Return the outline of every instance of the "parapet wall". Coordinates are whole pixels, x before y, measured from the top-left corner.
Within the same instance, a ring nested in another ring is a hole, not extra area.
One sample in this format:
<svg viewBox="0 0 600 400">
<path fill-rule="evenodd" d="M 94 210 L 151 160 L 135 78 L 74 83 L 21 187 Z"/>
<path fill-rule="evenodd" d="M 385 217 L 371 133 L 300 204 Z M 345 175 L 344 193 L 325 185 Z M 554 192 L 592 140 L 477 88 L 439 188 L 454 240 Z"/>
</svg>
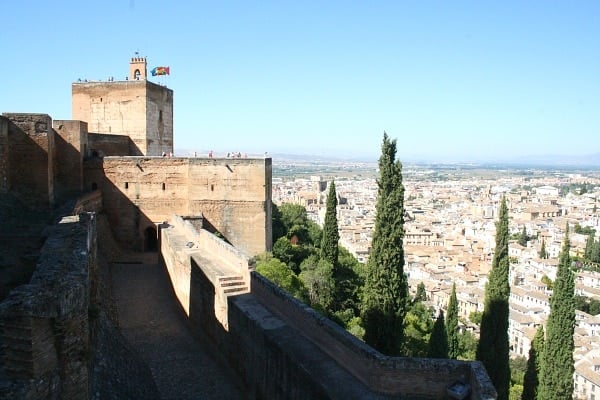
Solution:
<svg viewBox="0 0 600 400">
<path fill-rule="evenodd" d="M 374 391 L 394 396 L 403 395 L 416 396 L 425 394 L 430 398 L 444 398 L 448 386 L 457 381 L 468 383 L 473 391 L 472 399 L 496 399 L 495 390 L 482 364 L 476 361 L 471 362 L 452 360 L 444 360 L 420 358 L 386 357 L 347 332 L 341 327 L 283 291 L 258 273 L 252 272 L 251 291 L 265 307 L 300 331 L 326 353 L 337 361 L 339 365 L 343 365 L 358 379 Z"/>
<path fill-rule="evenodd" d="M 321 398 L 340 399 L 390 399 L 395 398 L 418 399 L 447 399 L 446 387 L 457 381 L 469 384 L 472 390 L 471 399 L 496 399 L 496 393 L 481 363 L 443 360 L 385 357 L 351 335 L 341 328 L 284 292 L 256 273 L 252 273 L 250 294 L 229 297 L 227 301 L 228 329 L 223 328 L 215 311 L 215 279 L 205 272 L 215 268 L 209 264 L 220 261 L 213 255 L 222 252 L 216 241 L 206 240 L 201 249 L 195 244 L 201 242 L 200 235 L 195 236 L 193 224 L 180 220 L 176 224 L 184 225 L 185 235 L 175 236 L 170 229 L 161 231 L 161 251 L 177 297 L 188 315 L 191 326 L 195 333 L 207 337 L 246 383 L 250 398 L 289 399 Z"/>
<path fill-rule="evenodd" d="M 88 310 L 90 294 L 90 274 L 96 267 L 96 227 L 95 214 L 86 214 L 64 217 L 59 224 L 53 227 L 42 249 L 37 267 L 29 284 L 14 289 L 0 305 L 0 330 L 4 351 L 2 355 L 5 373 L 12 381 L 12 385 L 4 385 L 0 391 L 0 398 L 48 399 L 52 398 L 71 399 L 88 399 L 89 375 L 89 329 Z"/>
</svg>

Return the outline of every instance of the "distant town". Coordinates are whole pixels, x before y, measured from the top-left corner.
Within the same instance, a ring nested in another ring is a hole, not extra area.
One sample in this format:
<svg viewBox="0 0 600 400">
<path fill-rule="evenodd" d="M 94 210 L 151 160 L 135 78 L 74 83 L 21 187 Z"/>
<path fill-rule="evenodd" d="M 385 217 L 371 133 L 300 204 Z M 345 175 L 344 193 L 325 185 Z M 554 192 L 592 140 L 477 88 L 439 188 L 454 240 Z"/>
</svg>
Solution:
<svg viewBox="0 0 600 400">
<path fill-rule="evenodd" d="M 571 254 L 575 260 L 583 260 L 590 234 L 598 241 L 600 225 L 600 169 L 578 167 L 543 167 L 508 165 L 446 164 L 403 164 L 405 191 L 405 270 L 413 294 L 420 282 L 424 283 L 429 304 L 436 310 L 447 307 L 452 285 L 456 284 L 462 328 L 478 333 L 477 316 L 483 311 L 485 286 L 490 269 L 495 245 L 495 224 L 500 200 L 505 195 L 509 210 L 511 240 L 509 245 L 511 286 L 509 330 L 510 349 L 512 357 L 527 357 L 537 327 L 545 323 L 549 313 L 551 289 L 567 224 L 570 230 Z M 273 200 L 274 204 L 292 203 L 304 206 L 310 218 L 322 226 L 326 207 L 327 185 L 334 179 L 337 191 L 340 243 L 361 262 L 367 262 L 374 223 L 377 192 L 377 162 L 366 162 L 288 159 L 273 158 Z M 575 330 L 575 396 L 588 399 L 593 392 L 600 396 L 600 314 L 577 311 L 577 326 Z M 579 298 L 600 300 L 600 270 L 596 264 L 579 265 L 576 277 L 576 294 Z"/>
</svg>

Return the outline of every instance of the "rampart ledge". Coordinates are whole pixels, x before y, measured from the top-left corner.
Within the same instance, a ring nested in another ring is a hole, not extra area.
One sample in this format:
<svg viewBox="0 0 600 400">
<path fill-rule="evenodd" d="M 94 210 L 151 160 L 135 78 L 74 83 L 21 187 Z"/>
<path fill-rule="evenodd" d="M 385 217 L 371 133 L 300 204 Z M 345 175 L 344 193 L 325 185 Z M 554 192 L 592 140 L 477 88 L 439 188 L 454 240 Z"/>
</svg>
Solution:
<svg viewBox="0 0 600 400">
<path fill-rule="evenodd" d="M 64 217 L 58 225 L 53 226 L 41 251 L 40 260 L 29 284 L 14 289 L 0 305 L 0 329 L 2 337 L 4 370 L 11 383 L 0 388 L 0 395 L 10 398 L 54 398 L 73 399 L 88 398 L 89 376 L 88 356 L 90 351 L 88 309 L 90 294 L 90 273 L 96 266 L 96 222 L 94 213 L 83 213 L 78 216 Z"/>
</svg>

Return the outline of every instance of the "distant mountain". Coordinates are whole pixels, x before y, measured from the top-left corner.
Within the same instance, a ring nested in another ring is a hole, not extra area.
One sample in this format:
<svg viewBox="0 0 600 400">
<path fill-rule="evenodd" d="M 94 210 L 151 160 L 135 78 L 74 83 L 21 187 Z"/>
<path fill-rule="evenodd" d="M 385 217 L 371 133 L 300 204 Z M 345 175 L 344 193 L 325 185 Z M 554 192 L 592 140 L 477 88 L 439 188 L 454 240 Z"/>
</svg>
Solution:
<svg viewBox="0 0 600 400">
<path fill-rule="evenodd" d="M 591 154 L 578 156 L 552 155 L 523 156 L 514 159 L 515 162 L 521 164 L 544 165 L 553 165 L 576 166 L 600 166 L 600 153 Z"/>
<path fill-rule="evenodd" d="M 536 166 L 593 167 L 600 167 L 600 153 L 595 153 L 580 156 L 566 155 L 538 155 L 507 157 L 498 158 L 490 157 L 480 157 L 474 156 L 469 159 L 466 157 L 457 157 L 450 155 L 437 156 L 421 155 L 399 155 L 399 159 L 404 163 L 419 164 L 451 164 L 472 163 L 482 165 L 498 164 L 505 165 Z M 297 162 L 308 162 L 312 163 L 325 162 L 351 162 L 376 163 L 380 155 L 373 156 L 365 155 L 321 155 L 282 153 L 275 152 L 267 154 L 278 162 L 284 161 Z M 181 156 L 189 156 L 193 155 L 195 150 L 191 149 L 176 149 L 175 154 Z M 207 151 L 203 150 L 196 151 L 198 156 L 206 156 Z M 247 154 L 251 157 L 264 156 L 261 154 Z M 217 152 L 216 156 L 220 156 Z"/>
</svg>

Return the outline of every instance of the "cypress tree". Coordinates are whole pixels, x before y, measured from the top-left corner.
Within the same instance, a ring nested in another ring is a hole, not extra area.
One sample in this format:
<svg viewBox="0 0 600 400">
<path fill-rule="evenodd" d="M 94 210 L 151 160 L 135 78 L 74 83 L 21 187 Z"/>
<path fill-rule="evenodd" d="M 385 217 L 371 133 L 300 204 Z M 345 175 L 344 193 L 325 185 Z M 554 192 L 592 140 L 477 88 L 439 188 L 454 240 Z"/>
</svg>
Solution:
<svg viewBox="0 0 600 400">
<path fill-rule="evenodd" d="M 538 397 L 547 400 L 554 399 L 558 400 L 571 399 L 573 392 L 573 384 L 574 362 L 573 358 L 574 344 L 575 309 L 574 286 L 574 274 L 571 268 L 570 247 L 568 228 L 559 260 L 556 279 L 554 283 L 553 292 L 550 302 L 550 313 L 546 327 L 546 338 L 542 355 L 542 361 Z"/>
<path fill-rule="evenodd" d="M 520 246 L 526 247 L 527 245 L 528 238 L 525 225 L 524 227 L 523 225 L 523 229 L 519 237 L 518 242 Z"/>
<path fill-rule="evenodd" d="M 458 305 L 456 293 L 456 287 L 454 283 L 453 285 L 448 305 L 446 324 L 447 339 L 448 345 L 448 358 L 457 359 L 460 353 L 459 335 L 458 328 Z"/>
<path fill-rule="evenodd" d="M 525 375 L 524 374 L 523 390 L 521 400 L 536 400 L 538 389 L 541 364 L 541 357 L 543 353 L 544 339 L 544 328 L 540 325 L 533 339 L 529 353 Z"/>
<path fill-rule="evenodd" d="M 594 247 L 594 235 L 589 234 L 587 240 L 586 239 L 586 244 L 584 256 L 585 259 L 590 260 L 592 259 L 592 255 Z"/>
<path fill-rule="evenodd" d="M 448 358 L 448 338 L 445 325 L 444 319 L 444 315 L 443 310 L 440 309 L 438 316 L 433 326 L 429 342 L 428 355 L 429 358 Z"/>
<path fill-rule="evenodd" d="M 372 247 L 367 266 L 367 276 L 365 282 L 361 307 L 361 316 L 365 330 L 364 341 L 385 355 L 400 355 L 404 338 L 403 323 L 408 308 L 408 290 L 407 279 L 404 273 L 404 252 L 403 248 L 404 226 L 404 187 L 402 181 L 402 164 L 396 160 L 396 140 L 390 140 L 384 131 L 382 151 L 379 161 L 378 197 L 376 205 L 375 226 L 372 241 Z"/>
<path fill-rule="evenodd" d="M 590 261 L 598 263 L 600 263 L 600 241 L 594 241 L 592 248 L 590 257 Z"/>
<path fill-rule="evenodd" d="M 544 239 L 542 239 L 541 250 L 540 248 L 539 256 L 541 259 L 545 259 L 548 257 L 545 245 L 545 243 Z"/>
<path fill-rule="evenodd" d="M 508 400 L 509 396 L 510 375 L 509 356 L 508 324 L 509 314 L 509 297 L 510 293 L 509 280 L 509 255 L 508 251 L 509 233 L 508 212 L 505 198 L 503 196 L 499 211 L 499 219 L 496 225 L 496 246 L 489 278 L 485 291 L 485 304 L 481 322 L 480 339 L 477 350 L 477 360 L 482 361 L 498 393 L 498 400 Z"/>
<path fill-rule="evenodd" d="M 416 293 L 414 298 L 414 302 L 425 302 L 427 299 L 425 284 L 421 281 L 417 286 L 417 288 Z"/>
<path fill-rule="evenodd" d="M 337 268 L 338 260 L 339 246 L 338 248 L 339 236 L 337 214 L 337 195 L 334 181 L 332 181 L 330 185 L 326 205 L 326 211 L 323 228 L 323 233 L 321 243 L 321 257 L 333 265 L 334 271 L 334 275 Z"/>
</svg>

